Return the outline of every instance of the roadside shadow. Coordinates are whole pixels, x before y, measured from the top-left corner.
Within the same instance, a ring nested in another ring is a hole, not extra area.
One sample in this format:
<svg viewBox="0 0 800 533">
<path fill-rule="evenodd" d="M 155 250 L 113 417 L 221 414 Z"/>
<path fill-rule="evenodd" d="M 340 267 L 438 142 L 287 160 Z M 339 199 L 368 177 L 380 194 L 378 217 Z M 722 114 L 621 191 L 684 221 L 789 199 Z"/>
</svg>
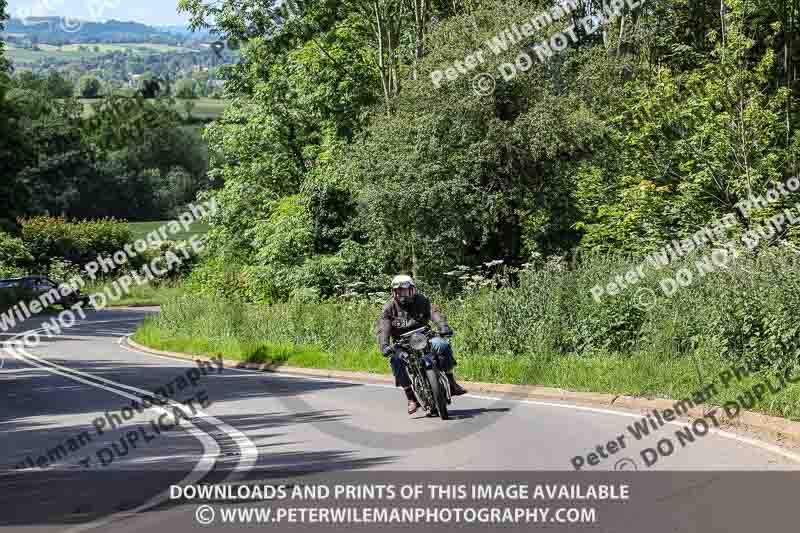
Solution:
<svg viewBox="0 0 800 533">
<path fill-rule="evenodd" d="M 0 476 L 0 509 L 14 509 L 13 513 L 0 515 L 0 527 L 18 527 L 43 525 L 86 524 L 118 512 L 134 509 L 184 479 L 190 469 L 186 464 L 187 468 L 110 470 L 105 472 L 65 471 L 3 472 Z M 301 479 L 307 476 L 322 475 L 327 477 L 333 474 L 363 469 L 392 462 L 394 457 L 365 457 L 352 450 L 320 450 L 304 452 L 286 452 L 271 454 L 266 464 L 257 464 L 237 480 L 237 484 L 270 484 L 276 480 Z M 230 466 L 220 465 L 202 480 L 203 484 L 224 483 L 236 466 L 233 462 Z M 151 513 L 185 505 L 185 501 L 166 501 L 144 512 Z"/>
<path fill-rule="evenodd" d="M 482 415 L 494 413 L 506 413 L 512 410 L 510 408 L 474 408 L 476 409 L 448 410 L 451 419 L 461 420 L 464 419 L 470 419 Z"/>
<path fill-rule="evenodd" d="M 506 413 L 512 410 L 510 408 L 477 408 L 471 409 L 454 410 L 448 409 L 449 419 L 452 420 L 460 420 L 471 419 L 483 415 L 487 415 L 493 413 Z M 432 415 L 425 413 L 414 416 L 414 419 L 438 418 L 438 415 Z"/>
</svg>

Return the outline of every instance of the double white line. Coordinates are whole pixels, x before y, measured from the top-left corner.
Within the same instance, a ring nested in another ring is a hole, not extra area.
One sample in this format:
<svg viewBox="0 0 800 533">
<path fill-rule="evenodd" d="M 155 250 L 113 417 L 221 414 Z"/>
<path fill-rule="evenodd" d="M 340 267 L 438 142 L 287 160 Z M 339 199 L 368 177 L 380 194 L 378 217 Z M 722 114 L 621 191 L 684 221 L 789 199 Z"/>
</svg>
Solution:
<svg viewBox="0 0 800 533">
<path fill-rule="evenodd" d="M 198 428 L 191 420 L 201 418 L 232 439 L 240 449 L 239 462 L 223 482 L 234 482 L 242 478 L 255 465 L 258 455 L 257 447 L 243 432 L 197 408 L 193 414 L 183 405 L 168 398 L 162 397 L 152 392 L 66 367 L 36 356 L 27 351 L 25 344 L 20 339 L 32 334 L 44 332 L 44 328 L 19 333 L 6 343 L 5 350 L 15 358 L 28 364 L 46 371 L 134 401 L 141 401 L 143 397 L 156 397 L 164 401 L 172 408 L 180 409 L 185 415 L 186 431 L 199 440 L 203 448 L 203 454 L 190 473 L 177 484 L 182 485 L 196 484 L 211 471 L 220 455 L 221 450 L 217 442 L 207 433 Z M 100 527 L 126 518 L 156 506 L 170 499 L 169 489 L 166 489 L 141 505 L 131 510 L 118 513 L 97 521 L 70 529 L 65 533 L 76 533 Z M 153 405 L 149 408 L 171 417 L 175 414 L 164 407 Z M 122 322 L 130 319 L 102 321 L 105 322 Z M 90 322 L 94 324 L 101 322 Z"/>
</svg>

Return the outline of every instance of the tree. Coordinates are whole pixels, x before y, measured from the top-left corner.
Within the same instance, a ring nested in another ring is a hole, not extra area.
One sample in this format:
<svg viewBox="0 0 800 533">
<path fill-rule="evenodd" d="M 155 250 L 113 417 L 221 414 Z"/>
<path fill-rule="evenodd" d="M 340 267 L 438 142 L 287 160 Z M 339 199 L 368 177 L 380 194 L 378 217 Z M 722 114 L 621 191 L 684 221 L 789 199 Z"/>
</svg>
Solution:
<svg viewBox="0 0 800 533">
<path fill-rule="evenodd" d="M 4 40 L 0 37 L 0 74 L 5 73 L 9 70 L 10 64 L 5 55 L 5 44 Z M 0 29 L 3 29 L 5 26 L 5 22 L 8 18 L 8 15 L 6 11 L 7 4 L 7 0 L 0 0 Z"/>
<path fill-rule="evenodd" d="M 272 296 L 284 297 L 304 283 L 320 284 L 320 272 L 334 279 L 407 269 L 431 279 L 459 265 L 476 265 L 500 258 L 517 265 L 582 249 L 638 254 L 704 225 L 744 197 L 798 172 L 797 95 L 796 8 L 766 0 L 725 0 L 722 4 L 681 0 L 652 0 L 633 10 L 617 2 L 579 2 L 575 11 L 532 32 L 520 25 L 534 14 L 564 4 L 555 0 L 325 0 L 309 3 L 291 17 L 281 13 L 277 1 L 225 0 L 211 4 L 180 0 L 197 27 L 212 19 L 222 37 L 247 42 L 240 64 L 222 67 L 227 93 L 235 97 L 222 120 L 207 129 L 213 178 L 224 185 L 216 194 L 221 207 L 212 231 L 219 257 L 233 258 L 274 281 Z M 483 52 L 480 66 L 434 88 L 430 74 L 461 63 L 477 49 Z M 539 58 L 533 50 L 571 23 L 579 25 L 565 48 Z M 521 60 L 522 52 L 532 55 L 530 67 L 512 77 L 498 76 L 498 69 Z M 517 25 L 513 46 L 497 53 L 485 44 Z M 494 91 L 475 91 L 473 77 L 494 73 Z M 582 27 L 579 20 L 596 20 L 609 17 L 597 32 Z M 353 256 L 370 267 L 355 269 Z"/>
<path fill-rule="evenodd" d="M 142 79 L 141 84 L 141 88 L 139 92 L 143 98 L 149 99 L 157 97 L 161 90 L 161 79 L 154 79 Z"/>
<path fill-rule="evenodd" d="M 85 75 L 80 78 L 78 88 L 78 93 L 80 97 L 90 99 L 97 98 L 100 96 L 101 84 L 99 80 L 95 77 L 90 75 Z"/>
<path fill-rule="evenodd" d="M 191 121 L 192 119 L 192 112 L 195 107 L 195 102 L 190 99 L 186 99 L 183 104 L 184 110 L 186 113 L 186 117 L 187 121 Z"/>
<path fill-rule="evenodd" d="M 176 84 L 175 95 L 177 98 L 188 99 L 195 98 L 195 83 L 193 79 L 187 78 L 179 79 Z"/>
<path fill-rule="evenodd" d="M 71 98 L 74 94 L 74 85 L 57 71 L 51 71 L 47 76 L 45 83 L 46 92 L 53 98 L 61 99 L 64 98 Z"/>
<path fill-rule="evenodd" d="M 9 97 L 11 82 L 7 73 L 9 65 L 4 54 L 4 42 L 0 39 L 0 173 L 3 177 L 0 181 L 0 228 L 8 230 L 14 228 L 17 217 L 28 213 L 31 199 L 29 183 L 20 177 L 18 172 L 34 159 L 34 150 L 29 138 L 22 134 L 20 130 L 25 118 L 22 112 Z M 7 19 L 6 0 L 0 0 L 0 30 L 4 28 L 4 23 Z"/>
<path fill-rule="evenodd" d="M 14 76 L 14 83 L 18 88 L 33 91 L 39 91 L 44 90 L 44 79 L 32 71 L 24 70 Z"/>
</svg>

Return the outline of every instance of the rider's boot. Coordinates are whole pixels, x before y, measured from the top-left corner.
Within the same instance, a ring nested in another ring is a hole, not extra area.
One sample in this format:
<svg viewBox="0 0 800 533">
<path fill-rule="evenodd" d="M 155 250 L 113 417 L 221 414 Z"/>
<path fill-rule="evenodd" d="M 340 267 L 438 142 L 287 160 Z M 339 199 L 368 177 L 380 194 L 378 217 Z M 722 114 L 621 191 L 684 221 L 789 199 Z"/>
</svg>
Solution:
<svg viewBox="0 0 800 533">
<path fill-rule="evenodd" d="M 404 388 L 405 393 L 408 400 L 408 414 L 411 415 L 415 413 L 419 408 L 419 404 L 411 386 L 406 388 Z"/>
<path fill-rule="evenodd" d="M 448 379 L 451 391 L 452 396 L 458 396 L 466 394 L 467 390 L 460 386 L 455 380 L 454 374 L 451 372 L 445 374 Z"/>
</svg>

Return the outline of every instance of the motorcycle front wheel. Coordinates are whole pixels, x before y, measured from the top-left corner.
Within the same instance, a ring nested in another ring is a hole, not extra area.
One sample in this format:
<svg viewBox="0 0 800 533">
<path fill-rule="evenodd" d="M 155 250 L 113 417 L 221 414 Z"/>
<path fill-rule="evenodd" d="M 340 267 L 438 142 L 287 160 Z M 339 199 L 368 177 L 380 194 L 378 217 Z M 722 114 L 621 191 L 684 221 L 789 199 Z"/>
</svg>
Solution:
<svg viewBox="0 0 800 533">
<path fill-rule="evenodd" d="M 449 420 L 449 414 L 447 408 L 447 400 L 445 391 L 442 388 L 438 375 L 438 371 L 429 368 L 426 372 L 426 376 L 430 386 L 434 402 L 440 418 L 443 420 Z"/>
</svg>

